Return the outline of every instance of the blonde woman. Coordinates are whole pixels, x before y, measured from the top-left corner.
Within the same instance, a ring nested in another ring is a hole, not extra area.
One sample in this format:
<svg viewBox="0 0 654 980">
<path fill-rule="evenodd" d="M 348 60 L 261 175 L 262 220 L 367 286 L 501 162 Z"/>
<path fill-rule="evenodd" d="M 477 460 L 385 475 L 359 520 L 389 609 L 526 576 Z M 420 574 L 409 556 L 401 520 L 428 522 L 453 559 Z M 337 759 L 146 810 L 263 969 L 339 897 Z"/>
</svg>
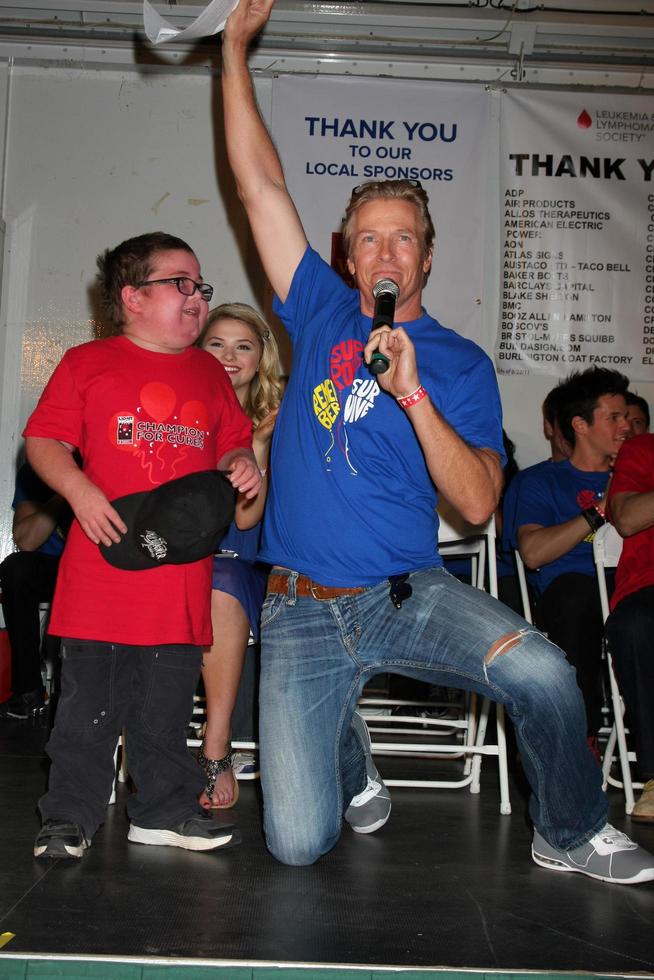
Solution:
<svg viewBox="0 0 654 980">
<path fill-rule="evenodd" d="M 253 421 L 253 449 L 264 478 L 262 490 L 248 505 L 254 525 L 249 531 L 239 531 L 233 524 L 221 542 L 213 563 L 212 618 L 214 643 L 205 654 L 202 674 L 206 697 L 207 722 L 199 761 L 207 775 L 207 785 L 199 800 L 205 808 L 228 809 L 237 802 L 239 785 L 234 776 L 231 746 L 231 723 L 250 633 L 258 639 L 259 615 L 265 592 L 267 570 L 256 562 L 265 497 L 270 443 L 283 388 L 276 340 L 264 318 L 249 305 L 229 302 L 212 310 L 197 344 L 217 358 L 225 368 L 241 406 Z"/>
</svg>

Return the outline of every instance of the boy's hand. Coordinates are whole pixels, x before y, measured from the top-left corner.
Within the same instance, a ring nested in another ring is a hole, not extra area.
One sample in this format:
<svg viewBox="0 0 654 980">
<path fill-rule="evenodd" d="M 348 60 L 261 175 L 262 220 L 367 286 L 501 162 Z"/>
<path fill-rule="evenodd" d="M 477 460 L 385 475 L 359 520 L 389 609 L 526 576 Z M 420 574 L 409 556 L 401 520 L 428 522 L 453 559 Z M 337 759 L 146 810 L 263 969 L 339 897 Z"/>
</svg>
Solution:
<svg viewBox="0 0 654 980">
<path fill-rule="evenodd" d="M 87 537 L 95 544 L 102 544 L 106 546 L 120 542 L 122 534 L 126 533 L 128 529 L 120 516 L 99 488 L 87 480 L 75 494 L 68 499 L 74 513 Z"/>
<path fill-rule="evenodd" d="M 249 499 L 256 497 L 262 484 L 262 478 L 260 470 L 252 453 L 246 453 L 232 457 L 226 475 L 233 487 Z"/>
</svg>

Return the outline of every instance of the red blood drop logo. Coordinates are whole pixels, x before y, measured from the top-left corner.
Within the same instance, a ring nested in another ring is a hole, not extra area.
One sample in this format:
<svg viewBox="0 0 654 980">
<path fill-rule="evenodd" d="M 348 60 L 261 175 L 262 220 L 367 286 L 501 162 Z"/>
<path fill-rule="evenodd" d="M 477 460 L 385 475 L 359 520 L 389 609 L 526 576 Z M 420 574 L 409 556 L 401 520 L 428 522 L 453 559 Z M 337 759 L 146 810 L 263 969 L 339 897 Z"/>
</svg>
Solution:
<svg viewBox="0 0 654 980">
<path fill-rule="evenodd" d="M 580 128 L 589 129 L 592 125 L 592 118 L 588 112 L 584 109 L 580 114 L 577 119 L 577 124 Z"/>
</svg>

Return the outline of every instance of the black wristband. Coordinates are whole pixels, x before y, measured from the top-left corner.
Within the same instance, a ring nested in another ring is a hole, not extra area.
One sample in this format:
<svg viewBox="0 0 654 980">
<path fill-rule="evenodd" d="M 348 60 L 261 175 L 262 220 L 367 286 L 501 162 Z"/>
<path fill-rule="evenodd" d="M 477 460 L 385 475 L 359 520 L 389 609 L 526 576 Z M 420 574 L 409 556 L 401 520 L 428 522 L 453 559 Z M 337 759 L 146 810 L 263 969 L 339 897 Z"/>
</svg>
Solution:
<svg viewBox="0 0 654 980">
<path fill-rule="evenodd" d="M 606 523 L 606 519 L 594 505 L 581 512 L 583 517 L 585 518 L 593 532 L 597 531 Z"/>
</svg>

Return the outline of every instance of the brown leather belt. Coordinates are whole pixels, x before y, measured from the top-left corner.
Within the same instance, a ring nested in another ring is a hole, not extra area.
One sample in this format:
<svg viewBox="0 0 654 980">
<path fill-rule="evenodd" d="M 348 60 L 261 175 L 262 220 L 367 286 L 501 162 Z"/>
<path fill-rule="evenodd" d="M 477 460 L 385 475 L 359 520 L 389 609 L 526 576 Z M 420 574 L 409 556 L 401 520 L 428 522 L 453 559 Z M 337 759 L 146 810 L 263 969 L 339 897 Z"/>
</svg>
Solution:
<svg viewBox="0 0 654 980">
<path fill-rule="evenodd" d="M 365 591 L 365 587 L 335 587 L 318 584 L 306 576 L 298 575 L 295 588 L 296 595 L 302 597 L 311 597 L 320 601 L 324 601 L 345 596 L 361 594 Z M 288 595 L 289 575 L 273 573 L 269 575 L 267 585 L 267 593 L 274 594 Z"/>
</svg>

